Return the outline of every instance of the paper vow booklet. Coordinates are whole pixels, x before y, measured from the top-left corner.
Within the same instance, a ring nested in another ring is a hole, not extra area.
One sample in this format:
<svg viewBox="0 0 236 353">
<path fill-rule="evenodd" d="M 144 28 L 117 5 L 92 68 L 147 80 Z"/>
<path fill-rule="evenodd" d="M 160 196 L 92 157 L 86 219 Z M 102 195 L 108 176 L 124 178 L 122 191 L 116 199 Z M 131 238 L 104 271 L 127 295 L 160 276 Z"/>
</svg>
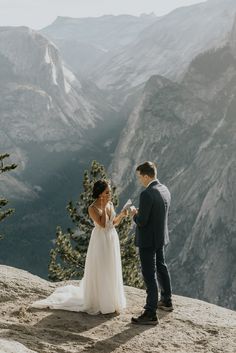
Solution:
<svg viewBox="0 0 236 353">
<path fill-rule="evenodd" d="M 123 205 L 122 211 L 127 210 L 131 211 L 136 207 L 132 205 L 132 203 L 131 199 L 128 199 L 124 206 Z"/>
</svg>

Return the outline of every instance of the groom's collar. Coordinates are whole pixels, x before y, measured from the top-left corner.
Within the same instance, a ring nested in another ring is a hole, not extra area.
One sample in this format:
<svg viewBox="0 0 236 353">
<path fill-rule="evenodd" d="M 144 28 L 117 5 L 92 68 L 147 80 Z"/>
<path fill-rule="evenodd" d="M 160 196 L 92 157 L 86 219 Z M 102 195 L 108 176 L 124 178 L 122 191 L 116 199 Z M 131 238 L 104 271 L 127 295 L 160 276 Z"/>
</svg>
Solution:
<svg viewBox="0 0 236 353">
<path fill-rule="evenodd" d="M 153 179 L 155 180 L 150 181 L 148 185 L 145 187 L 147 188 L 153 183 L 158 183 L 158 179 Z"/>
</svg>

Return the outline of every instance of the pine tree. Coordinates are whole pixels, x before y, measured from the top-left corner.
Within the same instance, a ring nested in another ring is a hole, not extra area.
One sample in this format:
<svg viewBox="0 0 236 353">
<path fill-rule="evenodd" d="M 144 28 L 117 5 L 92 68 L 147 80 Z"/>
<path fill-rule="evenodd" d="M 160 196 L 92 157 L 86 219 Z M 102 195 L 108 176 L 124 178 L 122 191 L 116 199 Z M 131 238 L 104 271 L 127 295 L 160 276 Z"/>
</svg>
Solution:
<svg viewBox="0 0 236 353">
<path fill-rule="evenodd" d="M 64 234 L 61 227 L 57 227 L 55 245 L 50 253 L 49 274 L 49 278 L 54 281 L 70 279 L 80 279 L 83 275 L 86 255 L 91 233 L 94 226 L 88 214 L 88 207 L 93 202 L 92 193 L 94 182 L 100 179 L 104 179 L 109 181 L 104 166 L 99 164 L 96 160 L 91 163 L 91 171 L 85 170 L 83 182 L 83 191 L 75 205 L 72 201 L 67 205 L 67 210 L 72 221 L 75 225 L 75 229 L 69 229 Z M 120 240 L 122 262 L 124 283 L 128 285 L 139 287 L 143 287 L 143 285 L 139 270 L 136 250 L 133 239 L 129 235 L 132 221 L 130 217 L 125 217 L 117 228 Z M 112 200 L 114 207 L 118 207 L 118 197 L 115 186 L 111 184 L 112 194 Z"/>
<path fill-rule="evenodd" d="M 2 221 L 7 217 L 11 215 L 14 211 L 14 209 L 5 209 L 5 207 L 8 203 L 8 200 L 0 197 L 0 222 Z M 11 170 L 15 169 L 17 166 L 16 164 L 4 165 L 4 160 L 10 156 L 9 154 L 0 154 L 0 175 L 4 173 L 4 172 L 8 172 Z M 4 236 L 0 235 L 0 239 L 4 238 L 2 237 Z"/>
</svg>

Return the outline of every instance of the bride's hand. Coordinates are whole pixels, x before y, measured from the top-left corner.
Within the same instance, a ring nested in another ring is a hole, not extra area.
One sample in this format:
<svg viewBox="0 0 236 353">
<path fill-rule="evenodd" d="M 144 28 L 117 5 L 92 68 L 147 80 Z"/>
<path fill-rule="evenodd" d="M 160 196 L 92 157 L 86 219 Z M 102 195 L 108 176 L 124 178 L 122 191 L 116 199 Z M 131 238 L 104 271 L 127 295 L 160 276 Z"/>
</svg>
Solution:
<svg viewBox="0 0 236 353">
<path fill-rule="evenodd" d="M 100 203 L 101 209 L 105 209 L 106 206 L 108 201 L 106 197 L 101 197 L 100 199 Z"/>
<path fill-rule="evenodd" d="M 131 217 L 132 217 L 138 213 L 138 209 L 136 209 L 133 205 L 130 212 Z"/>
<path fill-rule="evenodd" d="M 127 217 L 129 215 L 129 211 L 130 210 L 126 209 L 122 211 L 121 210 L 121 214 L 123 217 Z"/>
</svg>

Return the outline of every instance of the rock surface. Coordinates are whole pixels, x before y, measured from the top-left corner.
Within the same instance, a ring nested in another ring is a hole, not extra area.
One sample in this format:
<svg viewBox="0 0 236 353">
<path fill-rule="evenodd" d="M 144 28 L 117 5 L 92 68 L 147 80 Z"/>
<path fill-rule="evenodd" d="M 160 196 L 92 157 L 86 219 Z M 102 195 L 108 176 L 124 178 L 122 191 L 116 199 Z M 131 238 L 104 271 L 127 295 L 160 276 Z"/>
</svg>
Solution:
<svg viewBox="0 0 236 353">
<path fill-rule="evenodd" d="M 139 315 L 145 300 L 145 291 L 130 287 L 126 287 L 126 294 L 128 302 L 127 309 L 119 315 L 113 314 L 91 316 L 85 313 L 79 313 L 60 311 L 30 309 L 30 304 L 39 298 L 43 298 L 52 292 L 55 287 L 62 284 L 53 284 L 29 273 L 12 267 L 0 266 L 0 353 L 72 353 L 87 352 L 96 353 L 100 352 L 107 353 L 136 352 L 134 353 L 152 352 L 187 353 L 191 352 L 206 353 L 234 353 L 236 349 L 236 313 L 226 309 L 194 299 L 174 296 L 174 302 L 175 310 L 171 313 L 158 311 L 160 322 L 156 327 L 134 326 L 130 324 L 130 318 L 134 315 Z"/>
</svg>

